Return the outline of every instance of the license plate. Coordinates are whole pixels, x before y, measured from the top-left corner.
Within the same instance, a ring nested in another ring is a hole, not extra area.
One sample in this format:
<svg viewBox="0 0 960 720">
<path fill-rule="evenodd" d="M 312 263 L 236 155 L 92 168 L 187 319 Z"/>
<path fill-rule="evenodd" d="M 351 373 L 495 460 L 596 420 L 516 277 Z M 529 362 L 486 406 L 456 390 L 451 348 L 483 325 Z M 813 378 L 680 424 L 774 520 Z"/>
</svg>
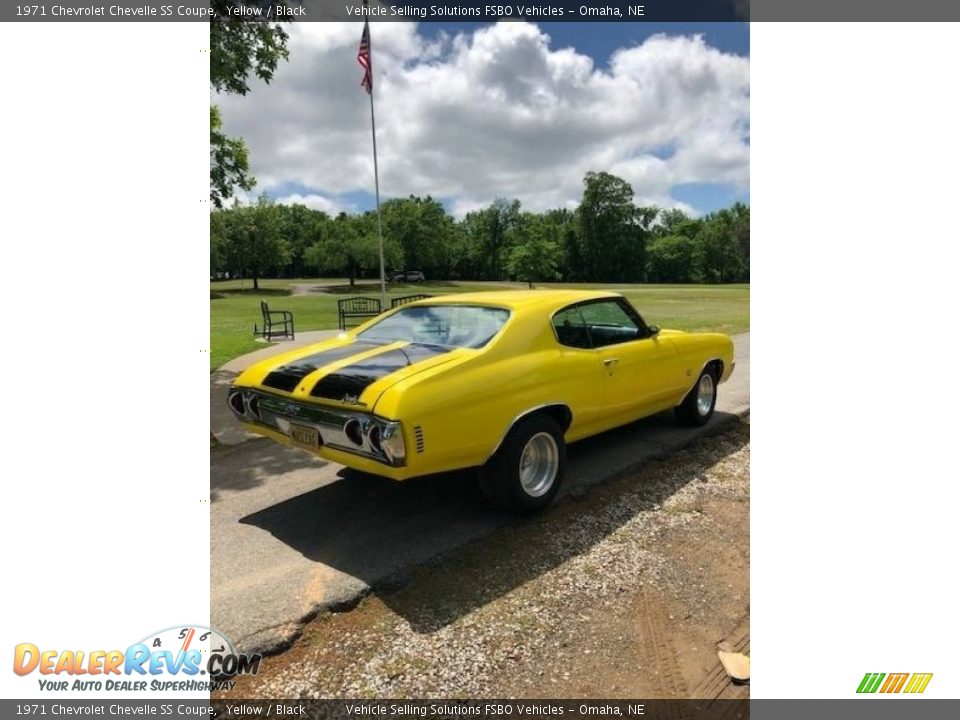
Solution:
<svg viewBox="0 0 960 720">
<path fill-rule="evenodd" d="M 317 449 L 320 445 L 320 438 L 318 430 L 314 428 L 290 423 L 290 438 L 297 444 L 312 449 Z"/>
</svg>

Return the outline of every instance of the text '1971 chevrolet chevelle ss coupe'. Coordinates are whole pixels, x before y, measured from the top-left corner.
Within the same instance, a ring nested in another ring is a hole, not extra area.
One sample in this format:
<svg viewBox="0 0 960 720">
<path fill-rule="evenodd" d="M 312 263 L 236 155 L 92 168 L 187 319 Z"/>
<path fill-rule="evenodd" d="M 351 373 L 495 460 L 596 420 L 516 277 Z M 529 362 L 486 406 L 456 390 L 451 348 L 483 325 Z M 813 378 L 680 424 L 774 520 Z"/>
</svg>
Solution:
<svg viewBox="0 0 960 720">
<path fill-rule="evenodd" d="M 249 430 L 355 469 L 398 480 L 466 468 L 480 468 L 480 484 L 487 498 L 517 512 L 533 512 L 548 505 L 559 489 L 566 462 L 566 444 L 671 408 L 683 424 L 706 424 L 714 411 L 717 385 L 727 379 L 734 368 L 732 340 L 723 334 L 679 332 L 647 325 L 625 297 L 604 291 L 533 290 L 460 294 L 418 301 L 392 310 L 339 337 L 259 362 L 241 374 L 228 395 L 229 406 Z"/>
</svg>

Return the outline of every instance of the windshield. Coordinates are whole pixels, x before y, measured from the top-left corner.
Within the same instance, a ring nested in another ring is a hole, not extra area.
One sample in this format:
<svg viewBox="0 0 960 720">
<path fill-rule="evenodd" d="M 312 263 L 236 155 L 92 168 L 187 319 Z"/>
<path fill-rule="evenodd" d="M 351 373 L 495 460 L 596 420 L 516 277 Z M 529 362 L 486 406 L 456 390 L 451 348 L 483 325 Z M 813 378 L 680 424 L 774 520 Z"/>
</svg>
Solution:
<svg viewBox="0 0 960 720">
<path fill-rule="evenodd" d="M 501 328 L 510 315 L 509 310 L 487 307 L 459 305 L 410 306 L 382 320 L 359 334 L 358 338 L 377 341 L 407 341 L 416 343 L 475 348 L 483 347 Z"/>
</svg>

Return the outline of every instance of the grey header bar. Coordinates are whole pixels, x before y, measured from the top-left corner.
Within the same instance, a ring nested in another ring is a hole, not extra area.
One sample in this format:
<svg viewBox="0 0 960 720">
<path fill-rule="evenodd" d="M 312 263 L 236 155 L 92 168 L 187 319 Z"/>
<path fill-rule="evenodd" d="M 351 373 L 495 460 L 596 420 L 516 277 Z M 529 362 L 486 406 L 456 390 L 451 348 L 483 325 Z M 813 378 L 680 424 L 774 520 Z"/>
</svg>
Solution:
<svg viewBox="0 0 960 720">
<path fill-rule="evenodd" d="M 0 4 L 0 21 L 61 22 L 209 22 L 224 19 L 250 21 L 358 21 L 367 17 L 372 21 L 407 21 L 428 22 L 517 20 L 563 22 L 757 21 L 762 22 L 799 21 L 939 21 L 960 20 L 960 3 L 941 0 L 916 0 L 906 3 L 895 0 L 613 0 L 554 0 L 505 4 L 505 0 L 460 0 L 456 2 L 432 2 L 428 0 L 396 0 L 392 2 L 371 2 L 369 15 L 361 16 L 361 0 L 69 0 L 29 2 L 14 1 Z"/>
<path fill-rule="evenodd" d="M 113 700 L 105 699 L 71 700 L 0 700 L 0 717 L 142 717 L 235 720 L 254 717 L 333 718 L 361 717 L 368 720 L 421 720 L 426 717 L 479 720 L 501 720 L 505 717 L 556 718 L 596 718 L 600 709 L 619 708 L 621 717 L 635 717 L 641 720 L 681 717 L 687 720 L 717 720 L 741 717 L 759 720 L 931 720 L 960 717 L 960 700 L 870 696 L 861 698 L 836 700 L 600 700 L 525 700 L 467 699 L 445 700 L 223 700 L 205 701 L 166 699 L 160 700 Z M 500 712 L 507 707 L 511 714 Z"/>
</svg>

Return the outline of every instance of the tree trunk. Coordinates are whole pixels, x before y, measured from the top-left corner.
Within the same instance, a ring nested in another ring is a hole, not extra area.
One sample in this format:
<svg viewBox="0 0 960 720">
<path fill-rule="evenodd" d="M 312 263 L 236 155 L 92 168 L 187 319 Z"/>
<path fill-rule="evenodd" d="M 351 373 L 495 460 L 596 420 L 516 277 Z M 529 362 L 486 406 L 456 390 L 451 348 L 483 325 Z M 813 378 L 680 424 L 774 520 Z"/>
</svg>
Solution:
<svg viewBox="0 0 960 720">
<path fill-rule="evenodd" d="M 258 279 L 258 278 L 255 274 L 252 279 L 253 279 L 253 289 L 255 292 L 259 290 Z"/>
</svg>

